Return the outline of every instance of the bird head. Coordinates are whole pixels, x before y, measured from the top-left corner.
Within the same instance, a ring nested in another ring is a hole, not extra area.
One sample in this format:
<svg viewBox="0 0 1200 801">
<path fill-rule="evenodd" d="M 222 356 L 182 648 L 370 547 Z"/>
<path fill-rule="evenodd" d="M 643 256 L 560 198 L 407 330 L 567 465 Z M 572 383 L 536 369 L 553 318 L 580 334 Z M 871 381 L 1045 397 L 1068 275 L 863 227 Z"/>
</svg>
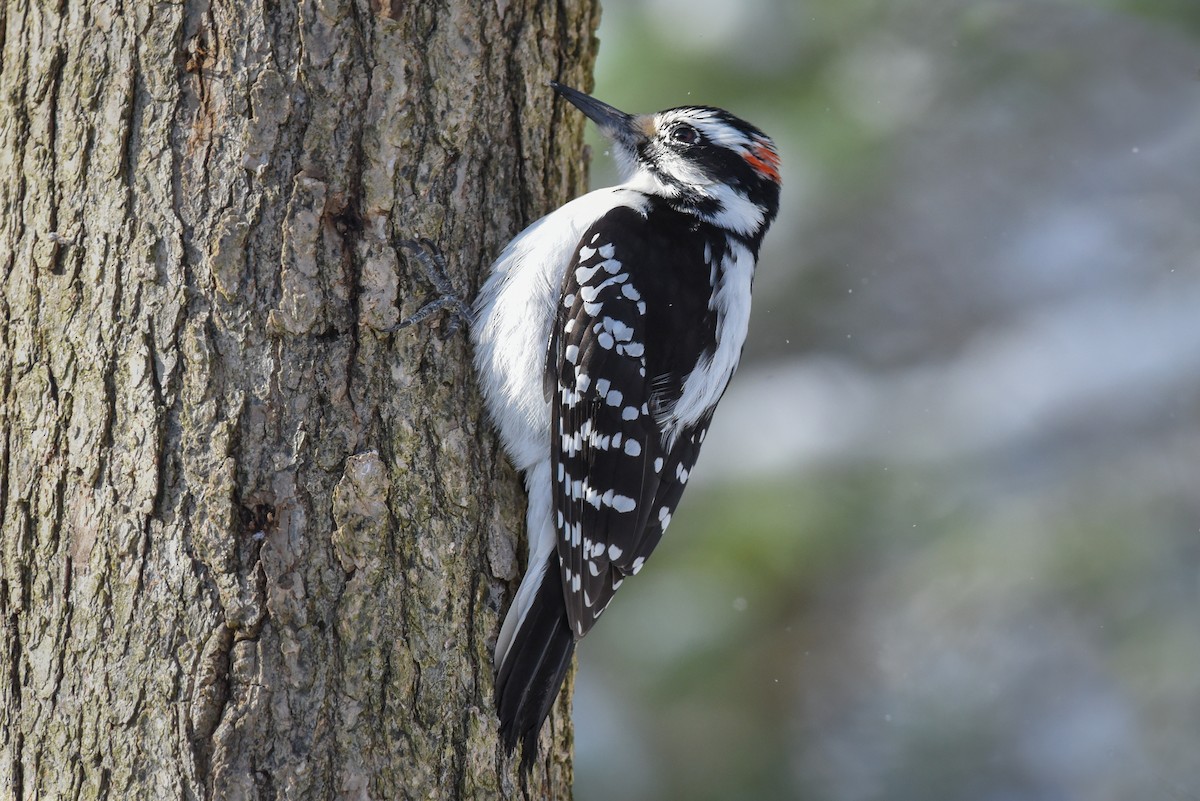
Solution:
<svg viewBox="0 0 1200 801">
<path fill-rule="evenodd" d="M 683 106 L 648 114 L 628 114 L 571 87 L 552 82 L 552 88 L 586 115 L 612 143 L 612 151 L 626 186 L 663 198 L 676 207 L 748 239 L 760 239 L 777 212 L 781 185 L 779 156 L 773 141 L 756 127 L 722 109 L 705 106 Z"/>
</svg>

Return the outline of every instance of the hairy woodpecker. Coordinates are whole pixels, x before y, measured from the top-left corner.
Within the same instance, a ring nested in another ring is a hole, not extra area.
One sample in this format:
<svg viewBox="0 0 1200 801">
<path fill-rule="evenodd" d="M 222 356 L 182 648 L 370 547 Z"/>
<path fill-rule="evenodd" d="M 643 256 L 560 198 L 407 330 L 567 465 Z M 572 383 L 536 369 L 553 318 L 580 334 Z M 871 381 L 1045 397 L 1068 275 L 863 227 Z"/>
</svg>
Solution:
<svg viewBox="0 0 1200 801">
<path fill-rule="evenodd" d="M 576 641 L 588 633 L 626 576 L 637 573 L 658 543 L 680 499 L 715 408 L 739 362 L 749 319 L 752 279 L 761 242 L 778 209 L 781 164 L 772 140 L 756 128 L 717 107 L 685 106 L 645 115 L 629 115 L 574 89 L 551 82 L 555 90 L 597 124 L 610 141 L 624 183 L 582 195 L 526 228 L 501 253 L 475 304 L 472 333 L 477 371 L 488 407 L 512 462 L 523 472 L 528 495 L 528 565 L 495 647 L 496 699 L 502 739 L 510 754 L 520 738 L 526 771 L 536 755 L 538 735 L 562 684 Z"/>
</svg>

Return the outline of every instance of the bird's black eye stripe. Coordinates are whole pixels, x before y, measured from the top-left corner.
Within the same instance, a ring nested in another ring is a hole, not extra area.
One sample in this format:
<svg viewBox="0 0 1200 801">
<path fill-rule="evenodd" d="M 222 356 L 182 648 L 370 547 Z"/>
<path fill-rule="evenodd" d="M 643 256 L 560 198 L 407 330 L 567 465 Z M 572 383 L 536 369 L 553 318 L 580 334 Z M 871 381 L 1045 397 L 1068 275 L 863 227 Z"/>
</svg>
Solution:
<svg viewBox="0 0 1200 801">
<path fill-rule="evenodd" d="M 670 136 L 672 140 L 684 144 L 694 144 L 698 142 L 700 138 L 699 132 L 692 126 L 685 124 L 679 124 L 671 131 Z"/>
</svg>

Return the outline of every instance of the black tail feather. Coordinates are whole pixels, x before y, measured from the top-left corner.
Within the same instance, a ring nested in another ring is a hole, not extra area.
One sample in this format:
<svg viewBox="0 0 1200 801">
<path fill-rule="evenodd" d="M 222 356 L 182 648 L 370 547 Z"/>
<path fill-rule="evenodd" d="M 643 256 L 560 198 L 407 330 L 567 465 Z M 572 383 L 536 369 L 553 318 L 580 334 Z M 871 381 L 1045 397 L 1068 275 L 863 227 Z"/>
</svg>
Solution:
<svg viewBox="0 0 1200 801">
<path fill-rule="evenodd" d="M 575 639 L 569 626 L 556 555 L 552 554 L 542 582 L 496 677 L 496 702 L 500 725 L 500 734 L 507 753 L 512 754 L 519 738 L 522 742 L 521 770 L 528 774 L 536 757 L 538 736 L 562 685 L 575 647 Z"/>
</svg>

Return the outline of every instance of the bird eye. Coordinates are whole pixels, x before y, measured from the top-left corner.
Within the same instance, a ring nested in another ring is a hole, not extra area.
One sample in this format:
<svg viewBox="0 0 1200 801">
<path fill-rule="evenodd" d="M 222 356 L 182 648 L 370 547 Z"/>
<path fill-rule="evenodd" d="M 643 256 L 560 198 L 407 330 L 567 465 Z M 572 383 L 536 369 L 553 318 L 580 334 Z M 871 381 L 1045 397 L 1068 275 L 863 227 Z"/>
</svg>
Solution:
<svg viewBox="0 0 1200 801">
<path fill-rule="evenodd" d="M 700 135 L 696 129 L 689 125 L 681 124 L 673 129 L 671 133 L 671 137 L 674 141 L 689 145 L 694 144 L 699 141 Z"/>
</svg>

